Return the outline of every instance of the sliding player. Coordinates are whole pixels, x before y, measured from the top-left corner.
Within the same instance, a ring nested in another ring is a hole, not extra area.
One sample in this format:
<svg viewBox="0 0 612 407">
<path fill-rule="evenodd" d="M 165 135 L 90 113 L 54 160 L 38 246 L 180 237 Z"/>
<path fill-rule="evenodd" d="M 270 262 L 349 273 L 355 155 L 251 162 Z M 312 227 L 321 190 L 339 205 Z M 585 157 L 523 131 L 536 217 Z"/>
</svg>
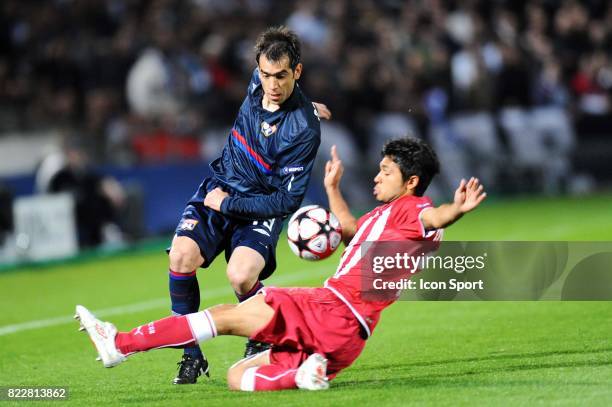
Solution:
<svg viewBox="0 0 612 407">
<path fill-rule="evenodd" d="M 383 148 L 379 174 L 375 177 L 374 196 L 383 204 L 357 220 L 352 216 L 339 188 L 343 167 L 333 146 L 331 160 L 327 164 L 324 182 L 332 210 L 341 222 L 344 241 L 348 243 L 336 272 L 321 288 L 263 288 L 259 294 L 238 305 L 219 305 L 190 315 L 170 317 L 143 325 L 128 332 L 118 332 L 111 323 L 98 321 L 85 307 L 77 306 L 77 317 L 92 339 L 105 366 L 111 367 L 123 362 L 128 355 L 157 348 L 191 346 L 221 335 L 241 336 L 273 344 L 271 349 L 237 362 L 228 370 L 228 386 L 235 390 L 254 391 L 299 388 L 317 390 L 329 388 L 328 382 L 358 357 L 377 324 L 382 310 L 395 301 L 395 295 L 383 301 L 370 301 L 364 298 L 362 283 L 363 276 L 361 247 L 367 241 L 438 241 L 442 230 L 476 207 L 487 197 L 477 179 L 462 180 L 455 193 L 453 202 L 436 207 L 423 194 L 439 168 L 435 153 L 422 141 L 411 139 L 389 141 Z"/>
</svg>

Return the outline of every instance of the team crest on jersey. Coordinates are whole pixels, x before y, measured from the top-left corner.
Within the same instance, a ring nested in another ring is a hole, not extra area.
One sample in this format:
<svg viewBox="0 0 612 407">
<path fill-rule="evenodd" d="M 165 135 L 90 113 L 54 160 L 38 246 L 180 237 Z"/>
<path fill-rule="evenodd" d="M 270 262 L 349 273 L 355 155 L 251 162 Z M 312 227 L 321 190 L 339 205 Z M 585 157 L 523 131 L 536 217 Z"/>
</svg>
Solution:
<svg viewBox="0 0 612 407">
<path fill-rule="evenodd" d="M 262 134 L 266 137 L 269 137 L 275 133 L 277 129 L 277 125 L 272 125 L 272 126 L 268 123 L 264 121 L 262 121 L 261 126 L 261 130 Z"/>
<path fill-rule="evenodd" d="M 198 223 L 198 221 L 194 219 L 182 219 L 179 225 L 179 230 L 188 231 L 193 231 Z"/>
</svg>

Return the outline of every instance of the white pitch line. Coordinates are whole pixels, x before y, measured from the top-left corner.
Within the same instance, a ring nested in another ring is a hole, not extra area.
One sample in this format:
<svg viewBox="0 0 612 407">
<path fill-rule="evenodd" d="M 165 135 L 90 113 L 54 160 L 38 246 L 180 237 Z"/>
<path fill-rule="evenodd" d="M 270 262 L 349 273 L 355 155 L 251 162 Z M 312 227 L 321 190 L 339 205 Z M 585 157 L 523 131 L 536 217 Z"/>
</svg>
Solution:
<svg viewBox="0 0 612 407">
<path fill-rule="evenodd" d="M 165 297 L 137 303 L 97 310 L 92 312 L 97 316 L 102 317 L 140 312 L 170 306 L 169 298 Z M 15 324 L 0 327 L 0 336 L 6 335 L 23 331 L 43 328 L 75 322 L 72 316 L 61 316 L 52 318 L 36 320 Z M 318 267 L 305 271 L 280 275 L 272 280 L 275 285 L 283 286 L 289 284 L 300 281 L 306 278 L 321 277 L 331 275 L 333 271 L 333 265 L 327 265 Z M 228 294 L 228 287 L 217 287 L 212 289 L 203 291 L 203 294 L 207 300 L 219 298 Z"/>
</svg>

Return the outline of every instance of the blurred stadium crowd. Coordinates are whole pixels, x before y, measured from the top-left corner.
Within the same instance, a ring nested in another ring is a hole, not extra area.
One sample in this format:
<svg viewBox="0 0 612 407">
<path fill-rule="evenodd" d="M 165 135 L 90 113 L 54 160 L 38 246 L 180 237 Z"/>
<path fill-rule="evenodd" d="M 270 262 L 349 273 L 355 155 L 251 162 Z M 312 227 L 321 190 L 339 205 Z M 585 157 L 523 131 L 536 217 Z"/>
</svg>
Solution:
<svg viewBox="0 0 612 407">
<path fill-rule="evenodd" d="M 410 133 L 430 140 L 443 162 L 442 186 L 446 188 L 464 174 L 475 173 L 490 185 L 510 185 L 528 178 L 538 191 L 559 191 L 571 173 L 571 153 L 593 134 L 598 141 L 612 129 L 612 3 L 604 0 L 579 1 L 567 0 L 480 1 L 318 0 L 280 1 L 262 0 L 3 0 L 0 6 L 0 131 L 26 131 L 52 128 L 77 131 L 81 142 L 99 162 L 130 166 L 135 163 L 207 158 L 217 155 L 243 98 L 254 65 L 253 44 L 257 35 L 269 25 L 286 24 L 302 37 L 305 73 L 300 83 L 312 99 L 329 105 L 335 120 L 323 124 L 322 160 L 332 143 L 340 144 L 347 166 L 360 169 L 364 160 L 376 163 L 382 139 Z"/>
</svg>

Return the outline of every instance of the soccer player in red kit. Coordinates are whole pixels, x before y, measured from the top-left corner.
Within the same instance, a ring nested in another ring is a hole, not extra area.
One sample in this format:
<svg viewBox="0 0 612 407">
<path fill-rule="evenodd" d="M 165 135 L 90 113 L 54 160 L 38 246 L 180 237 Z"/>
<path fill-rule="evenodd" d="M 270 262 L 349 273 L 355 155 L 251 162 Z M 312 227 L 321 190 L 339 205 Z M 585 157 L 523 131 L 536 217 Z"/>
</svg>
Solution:
<svg viewBox="0 0 612 407">
<path fill-rule="evenodd" d="M 363 295 L 361 263 L 364 259 L 361 248 L 365 242 L 406 241 L 439 241 L 444 228 L 478 206 L 487 196 L 477 179 L 462 180 L 455 193 L 453 202 L 436 207 L 424 193 L 432 179 L 439 172 L 439 163 L 433 150 L 421 140 L 406 138 L 390 141 L 383 147 L 379 173 L 374 180 L 374 196 L 383 204 L 357 220 L 352 215 L 338 187 L 344 169 L 334 146 L 326 168 L 324 182 L 331 209 L 342 225 L 343 240 L 347 245 L 336 273 L 320 288 L 263 288 L 259 294 L 238 305 L 219 305 L 193 314 L 169 317 L 140 326 L 128 332 L 118 332 L 111 323 L 99 321 L 85 307 L 77 306 L 77 318 L 92 340 L 105 367 L 112 367 L 124 361 L 127 355 L 158 348 L 189 346 L 222 335 L 241 336 L 273 344 L 271 349 L 235 363 L 228 371 L 228 387 L 233 390 L 256 391 L 298 388 L 314 390 L 328 389 L 328 382 L 358 357 L 379 320 L 380 312 L 395 300 L 369 301 Z"/>
</svg>

